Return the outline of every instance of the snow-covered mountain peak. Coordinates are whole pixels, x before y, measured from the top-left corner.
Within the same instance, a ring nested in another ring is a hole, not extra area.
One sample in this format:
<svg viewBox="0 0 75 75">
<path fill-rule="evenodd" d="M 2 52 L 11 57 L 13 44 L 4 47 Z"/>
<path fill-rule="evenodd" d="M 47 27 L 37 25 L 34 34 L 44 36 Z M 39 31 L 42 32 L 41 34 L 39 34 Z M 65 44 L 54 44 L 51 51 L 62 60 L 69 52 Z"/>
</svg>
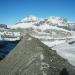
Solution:
<svg viewBox="0 0 75 75">
<path fill-rule="evenodd" d="M 65 20 L 63 19 L 67 20 L 67 18 L 56 16 L 50 16 L 49 15 L 48 20 L 54 19 L 52 20 Z"/>
<path fill-rule="evenodd" d="M 62 17 L 51 16 L 47 18 L 47 21 L 53 24 L 60 25 L 60 26 L 68 23 L 68 20 L 66 18 Z"/>
<path fill-rule="evenodd" d="M 21 22 L 35 22 L 39 20 L 39 18 L 35 16 L 29 15 L 31 16 L 28 16 L 21 20 Z"/>
<path fill-rule="evenodd" d="M 45 23 L 46 22 L 47 23 L 48 22 L 52 24 L 59 25 L 61 26 L 65 24 L 65 26 L 68 22 L 68 20 L 67 19 L 63 17 L 51 16 L 47 18 L 39 18 L 35 16 L 29 15 L 31 16 L 28 16 L 24 18 L 20 21 L 17 23 L 32 23 L 36 24 L 40 22 L 41 24 L 41 22 Z"/>
<path fill-rule="evenodd" d="M 61 17 L 57 16 L 59 17 L 55 16 L 49 16 L 48 19 L 59 19 Z"/>
<path fill-rule="evenodd" d="M 15 25 L 11 26 L 11 28 L 27 28 L 28 26 L 28 28 L 32 27 L 32 29 L 35 25 L 35 27 L 39 27 L 43 26 L 43 28 L 47 27 L 48 29 L 48 26 L 55 26 L 60 27 L 71 30 L 75 30 L 75 23 L 73 23 L 67 19 L 63 17 L 58 17 L 60 16 L 56 17 L 58 16 L 51 16 L 47 18 L 48 17 L 44 18 L 40 18 L 35 16 L 29 15 L 31 16 L 28 16 L 16 23 Z"/>
</svg>

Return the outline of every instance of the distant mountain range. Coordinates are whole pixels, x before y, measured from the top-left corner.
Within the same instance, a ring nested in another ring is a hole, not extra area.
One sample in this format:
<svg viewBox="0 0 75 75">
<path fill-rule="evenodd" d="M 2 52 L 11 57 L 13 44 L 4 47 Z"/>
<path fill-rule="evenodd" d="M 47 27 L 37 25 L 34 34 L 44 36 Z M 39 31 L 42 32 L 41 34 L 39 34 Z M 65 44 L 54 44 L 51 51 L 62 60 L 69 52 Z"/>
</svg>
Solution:
<svg viewBox="0 0 75 75">
<path fill-rule="evenodd" d="M 51 26 L 56 26 L 64 28 L 71 30 L 75 30 L 75 23 L 70 21 L 67 19 L 63 17 L 49 16 L 51 17 L 45 18 L 39 18 L 35 16 L 28 16 L 24 18 L 15 24 L 16 25 L 11 26 L 11 28 L 27 28 L 36 26 L 45 25 L 51 25 L 49 26 L 53 25 Z"/>
</svg>

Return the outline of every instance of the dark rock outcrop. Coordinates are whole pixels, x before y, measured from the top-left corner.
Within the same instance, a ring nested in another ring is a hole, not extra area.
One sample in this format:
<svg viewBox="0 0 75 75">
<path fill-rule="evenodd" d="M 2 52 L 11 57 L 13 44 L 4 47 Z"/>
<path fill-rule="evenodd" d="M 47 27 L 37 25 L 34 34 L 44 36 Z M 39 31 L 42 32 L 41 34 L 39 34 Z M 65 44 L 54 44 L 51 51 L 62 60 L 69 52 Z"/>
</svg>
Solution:
<svg viewBox="0 0 75 75">
<path fill-rule="evenodd" d="M 2 28 L 7 29 L 7 25 L 5 24 L 0 24 L 0 28 Z"/>
</svg>

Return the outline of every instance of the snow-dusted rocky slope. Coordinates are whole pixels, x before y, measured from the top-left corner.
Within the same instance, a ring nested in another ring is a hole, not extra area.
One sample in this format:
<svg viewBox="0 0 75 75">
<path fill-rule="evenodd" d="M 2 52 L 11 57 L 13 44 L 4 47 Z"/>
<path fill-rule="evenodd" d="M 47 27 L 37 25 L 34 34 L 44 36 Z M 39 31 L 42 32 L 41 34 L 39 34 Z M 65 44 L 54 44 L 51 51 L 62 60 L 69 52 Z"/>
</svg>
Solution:
<svg viewBox="0 0 75 75">
<path fill-rule="evenodd" d="M 34 16 L 29 16 L 25 18 L 20 21 L 11 27 L 11 28 L 15 29 L 14 28 L 18 29 L 17 28 L 29 29 L 32 28 L 32 31 L 31 29 L 29 34 L 34 37 L 39 39 L 40 41 L 54 50 L 56 50 L 58 54 L 66 59 L 68 59 L 68 62 L 69 60 L 71 64 L 75 65 L 75 63 L 74 58 L 75 60 L 75 54 L 74 56 L 75 52 L 75 45 L 74 47 L 75 41 L 75 32 L 73 31 L 69 31 L 72 30 L 72 26 L 74 29 L 75 24 L 70 22 L 70 21 L 65 18 L 61 17 L 59 17 L 51 16 L 45 19 L 41 18 L 38 18 Z M 66 26 L 67 28 L 67 29 L 65 28 Z"/>
</svg>

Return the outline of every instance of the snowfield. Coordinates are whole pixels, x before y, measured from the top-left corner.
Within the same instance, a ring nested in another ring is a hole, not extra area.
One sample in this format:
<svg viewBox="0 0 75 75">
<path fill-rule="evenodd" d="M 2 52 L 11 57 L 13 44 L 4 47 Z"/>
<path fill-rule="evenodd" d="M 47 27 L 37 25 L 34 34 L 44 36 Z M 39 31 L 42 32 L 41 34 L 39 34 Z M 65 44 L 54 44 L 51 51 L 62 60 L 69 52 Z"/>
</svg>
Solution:
<svg viewBox="0 0 75 75">
<path fill-rule="evenodd" d="M 68 59 L 68 60 L 71 64 L 75 66 L 75 43 L 71 45 L 67 43 L 64 43 L 57 45 L 51 49 L 58 51 L 57 52 L 58 54 L 66 59 Z M 75 41 L 75 40 L 74 39 L 74 41 Z"/>
<path fill-rule="evenodd" d="M 65 40 L 62 40 L 58 41 L 60 40 L 56 40 L 52 42 L 48 41 L 42 41 L 44 44 L 51 48 L 56 46 L 57 45 L 58 45 L 65 42 Z"/>
</svg>

